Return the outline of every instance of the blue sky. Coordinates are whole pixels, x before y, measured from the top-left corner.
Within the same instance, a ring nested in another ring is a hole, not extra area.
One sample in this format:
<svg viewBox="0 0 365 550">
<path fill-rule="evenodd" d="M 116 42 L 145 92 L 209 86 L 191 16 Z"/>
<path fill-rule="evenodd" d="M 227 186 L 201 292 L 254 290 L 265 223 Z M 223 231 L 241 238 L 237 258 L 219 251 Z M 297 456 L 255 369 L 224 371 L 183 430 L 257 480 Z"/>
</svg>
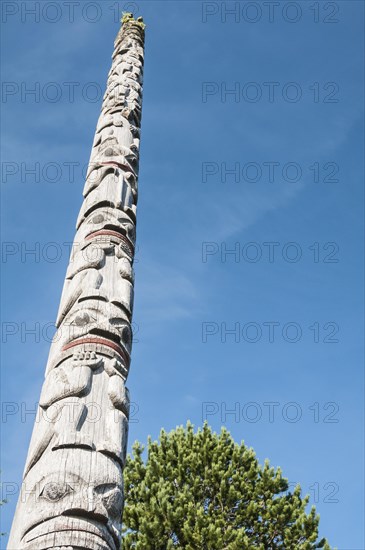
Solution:
<svg viewBox="0 0 365 550">
<path fill-rule="evenodd" d="M 9 493 L 13 483 L 19 485 L 34 418 L 30 411 L 38 400 L 61 291 L 84 184 L 83 169 L 87 164 L 105 85 L 118 24 L 115 15 L 134 5 L 136 15 L 143 15 L 147 25 L 135 295 L 135 339 L 129 385 L 134 403 L 129 442 L 157 436 L 161 427 L 169 429 L 190 419 L 198 427 L 206 418 L 216 431 L 224 424 L 236 439 L 254 448 L 261 462 L 267 457 L 292 482 L 299 482 L 321 514 L 321 533 L 341 550 L 363 550 L 363 334 L 362 245 L 363 217 L 363 2 L 284 2 L 270 7 L 262 2 L 75 2 L 73 18 L 65 2 L 44 2 L 3 2 L 3 77 L 2 272 L 2 479 Z M 9 530 L 17 496 L 8 495 L 9 502 L 2 510 L 4 532 Z"/>
</svg>

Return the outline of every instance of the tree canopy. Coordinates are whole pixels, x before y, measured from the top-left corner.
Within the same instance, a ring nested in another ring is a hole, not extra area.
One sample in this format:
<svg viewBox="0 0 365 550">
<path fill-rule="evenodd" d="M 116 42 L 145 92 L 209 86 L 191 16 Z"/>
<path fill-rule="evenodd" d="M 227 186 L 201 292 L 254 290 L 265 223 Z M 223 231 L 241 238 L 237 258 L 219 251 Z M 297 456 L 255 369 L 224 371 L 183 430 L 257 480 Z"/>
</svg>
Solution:
<svg viewBox="0 0 365 550">
<path fill-rule="evenodd" d="M 180 426 L 168 433 L 162 430 L 158 441 L 148 440 L 148 455 L 145 463 L 143 459 L 144 446 L 136 441 L 133 447 L 133 456 L 128 456 L 124 474 L 126 499 L 123 517 L 124 531 L 122 550 L 177 550 L 273 550 L 277 549 L 294 550 L 331 549 L 325 539 L 318 540 L 319 517 L 314 508 L 306 512 L 309 497 L 302 498 L 299 485 L 293 492 L 288 492 L 288 482 L 282 475 L 280 468 L 274 469 L 267 460 L 261 467 L 252 448 L 236 443 L 224 427 L 218 435 L 206 424 L 195 432 L 193 426 L 189 422 L 186 427 Z"/>
</svg>

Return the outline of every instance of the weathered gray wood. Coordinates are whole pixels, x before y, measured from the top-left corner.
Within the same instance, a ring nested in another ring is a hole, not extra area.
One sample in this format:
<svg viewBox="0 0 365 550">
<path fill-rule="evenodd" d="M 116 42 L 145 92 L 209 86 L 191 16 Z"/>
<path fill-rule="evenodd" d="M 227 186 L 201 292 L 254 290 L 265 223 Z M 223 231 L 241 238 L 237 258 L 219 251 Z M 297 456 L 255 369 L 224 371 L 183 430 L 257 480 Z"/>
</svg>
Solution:
<svg viewBox="0 0 365 550">
<path fill-rule="evenodd" d="M 8 547 L 12 550 L 80 549 L 99 550 L 116 550 L 120 547 L 121 522 L 123 503 L 123 469 L 126 453 L 129 407 L 129 395 L 125 382 L 129 371 L 132 337 L 131 321 L 133 306 L 133 268 L 142 92 L 144 23 L 127 14 L 116 40 L 113 61 L 93 146 L 84 191 L 84 200 L 77 223 L 77 230 L 57 317 L 57 333 L 51 347 L 38 412 L 25 467 L 23 484 L 14 519 Z"/>
</svg>

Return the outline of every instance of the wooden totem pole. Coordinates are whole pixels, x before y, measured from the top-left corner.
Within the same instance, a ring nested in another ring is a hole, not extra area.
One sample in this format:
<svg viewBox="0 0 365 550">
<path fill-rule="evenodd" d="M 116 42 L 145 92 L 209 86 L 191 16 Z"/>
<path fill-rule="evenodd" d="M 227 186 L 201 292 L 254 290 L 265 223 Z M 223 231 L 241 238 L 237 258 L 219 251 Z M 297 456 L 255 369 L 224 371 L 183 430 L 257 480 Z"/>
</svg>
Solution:
<svg viewBox="0 0 365 550">
<path fill-rule="evenodd" d="M 84 191 L 84 200 L 77 222 L 77 231 L 67 273 L 57 319 L 57 332 L 51 347 L 35 425 L 26 462 L 22 487 L 14 519 L 8 547 L 12 550 L 116 550 L 120 548 L 123 501 L 123 469 L 126 453 L 128 427 L 129 397 L 125 383 L 129 370 L 132 338 L 131 323 L 133 303 L 133 259 L 134 255 L 144 51 L 144 25 L 141 18 L 135 20 L 131 14 L 124 14 L 122 27 L 116 39 L 113 60 L 91 154 Z"/>
</svg>

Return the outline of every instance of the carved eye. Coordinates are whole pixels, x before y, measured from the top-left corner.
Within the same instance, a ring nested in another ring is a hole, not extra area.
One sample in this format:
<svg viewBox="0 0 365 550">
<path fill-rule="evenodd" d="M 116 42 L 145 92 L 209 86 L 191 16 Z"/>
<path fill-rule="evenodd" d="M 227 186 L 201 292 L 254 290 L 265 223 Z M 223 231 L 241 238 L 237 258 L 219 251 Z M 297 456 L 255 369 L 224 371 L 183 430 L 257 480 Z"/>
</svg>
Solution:
<svg viewBox="0 0 365 550">
<path fill-rule="evenodd" d="M 118 331 L 123 342 L 128 346 L 131 342 L 131 330 L 129 326 L 124 319 L 112 319 L 110 322 L 113 327 Z"/>
<path fill-rule="evenodd" d="M 90 323 L 90 317 L 88 313 L 86 312 L 82 312 L 78 314 L 77 315 L 72 322 L 72 324 L 74 324 L 78 326 L 85 326 Z"/>
<path fill-rule="evenodd" d="M 60 500 L 73 491 L 72 487 L 65 483 L 61 483 L 51 482 L 46 484 L 40 494 L 40 496 L 51 502 L 56 502 Z"/>
<path fill-rule="evenodd" d="M 101 496 L 103 503 L 109 514 L 113 517 L 120 517 L 123 504 L 123 493 L 121 489 L 111 484 L 106 484 L 97 487 L 96 492 Z"/>
<path fill-rule="evenodd" d="M 99 224 L 103 222 L 105 218 L 104 217 L 103 215 L 99 213 L 94 216 L 91 221 L 94 224 Z"/>
<path fill-rule="evenodd" d="M 125 326 L 122 331 L 121 335 L 122 337 L 122 341 L 128 346 L 130 345 L 132 340 L 132 336 L 130 328 L 127 326 Z"/>
<path fill-rule="evenodd" d="M 129 225 L 128 224 L 127 229 L 128 234 L 133 241 L 135 237 L 135 227 L 133 225 Z"/>
</svg>

